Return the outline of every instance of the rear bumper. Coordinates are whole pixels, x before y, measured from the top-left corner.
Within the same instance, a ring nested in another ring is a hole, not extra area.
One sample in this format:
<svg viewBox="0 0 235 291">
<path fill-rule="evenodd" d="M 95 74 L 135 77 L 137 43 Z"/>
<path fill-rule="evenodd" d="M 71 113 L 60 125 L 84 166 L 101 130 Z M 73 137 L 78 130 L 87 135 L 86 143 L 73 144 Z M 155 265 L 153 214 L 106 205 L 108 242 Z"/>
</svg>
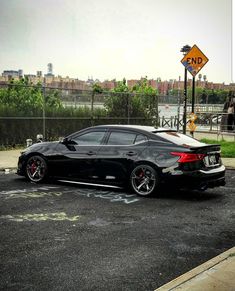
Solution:
<svg viewBox="0 0 235 291">
<path fill-rule="evenodd" d="M 200 170 L 201 178 L 201 183 L 200 188 L 204 188 L 202 187 L 208 188 L 212 188 L 220 186 L 224 186 L 226 184 L 225 179 L 225 168 L 223 165 L 218 168 L 212 169 L 208 171 Z"/>
<path fill-rule="evenodd" d="M 226 184 L 225 177 L 221 177 L 221 178 L 214 180 L 209 181 L 205 181 L 200 184 L 198 188 L 201 189 L 206 188 L 204 189 L 208 188 L 212 188 L 216 187 L 223 186 Z"/>
<path fill-rule="evenodd" d="M 176 174 L 173 173 L 165 179 L 163 180 L 168 181 L 169 179 L 172 181 L 172 185 L 174 185 L 180 188 L 195 189 L 199 189 L 203 190 L 207 188 L 212 188 L 216 187 L 223 186 L 226 184 L 225 177 L 225 168 L 222 164 L 220 167 L 212 169 L 205 170 L 201 170 L 189 172 L 183 172 L 177 171 Z"/>
</svg>

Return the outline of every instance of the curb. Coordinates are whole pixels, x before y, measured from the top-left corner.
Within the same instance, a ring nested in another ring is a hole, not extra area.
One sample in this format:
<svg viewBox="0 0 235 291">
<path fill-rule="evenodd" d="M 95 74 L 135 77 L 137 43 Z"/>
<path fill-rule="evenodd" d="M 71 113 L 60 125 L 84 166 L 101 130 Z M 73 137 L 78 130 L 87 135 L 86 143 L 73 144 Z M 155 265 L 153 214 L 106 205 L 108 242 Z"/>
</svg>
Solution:
<svg viewBox="0 0 235 291">
<path fill-rule="evenodd" d="M 17 171 L 17 167 L 2 167 L 4 168 L 0 168 L 0 172 L 8 172 Z"/>
<path fill-rule="evenodd" d="M 217 291 L 222 290 L 234 290 L 235 282 L 235 269 L 228 270 L 225 266 L 232 265 L 231 262 L 235 265 L 235 247 L 232 248 L 217 256 L 197 267 L 169 282 L 154 291 L 185 290 L 213 290 Z M 216 280 L 211 276 L 206 274 L 207 270 L 209 272 L 211 271 L 219 273 L 214 277 L 218 278 L 219 284 L 224 284 L 226 288 L 222 289 L 218 286 L 216 286 Z M 221 280 L 218 275 L 224 272 L 226 274 L 226 278 L 230 277 L 226 281 L 226 283 Z M 200 289 L 199 283 L 203 281 L 203 286 L 207 285 L 207 289 Z M 214 288 L 210 289 L 211 280 L 213 283 L 213 287 Z M 220 265 L 222 272 L 218 269 Z"/>
<path fill-rule="evenodd" d="M 225 166 L 226 170 L 235 170 L 235 167 L 229 166 Z"/>
</svg>

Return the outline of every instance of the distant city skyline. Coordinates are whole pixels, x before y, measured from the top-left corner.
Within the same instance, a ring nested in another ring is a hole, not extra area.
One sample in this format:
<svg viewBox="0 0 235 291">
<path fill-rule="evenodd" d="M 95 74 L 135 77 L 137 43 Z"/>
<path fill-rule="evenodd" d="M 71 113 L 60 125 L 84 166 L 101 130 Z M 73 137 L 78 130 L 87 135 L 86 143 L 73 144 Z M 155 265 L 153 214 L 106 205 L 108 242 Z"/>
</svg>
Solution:
<svg viewBox="0 0 235 291">
<path fill-rule="evenodd" d="M 234 1 L 230 0 L 178 0 L 139 0 L 135 1 L 127 0 L 102 0 L 98 1 L 90 0 L 83 1 L 79 0 L 68 1 L 64 0 L 41 0 L 39 5 L 38 1 L 24 0 L 1 0 L 0 23 L 0 39 L 1 43 L 0 58 L 0 70 L 23 70 L 25 74 L 36 74 L 37 70 L 47 74 L 47 63 L 53 63 L 53 74 L 77 79 L 86 80 L 89 76 L 102 81 L 106 80 L 139 79 L 146 76 L 150 79 L 155 79 L 159 77 L 164 80 L 183 78 L 184 68 L 180 61 L 183 57 L 180 49 L 186 44 L 192 46 L 196 44 L 210 60 L 200 72 L 213 82 L 228 84 L 234 82 L 234 59 L 233 55 L 234 23 L 232 16 L 234 9 Z"/>
<path fill-rule="evenodd" d="M 3 70 L 3 71 L 0 76 L 6 77 L 10 80 L 11 78 L 18 77 L 15 79 L 18 79 L 25 76 L 38 77 L 43 78 L 44 76 L 47 77 L 55 77 L 56 79 L 60 78 L 64 79 L 68 78 L 72 80 L 72 79 L 76 79 L 82 81 L 89 80 L 98 81 L 102 81 L 97 78 L 93 78 L 93 75 L 89 76 L 85 79 L 81 79 L 75 78 L 68 76 L 63 76 L 60 74 L 54 73 L 53 69 L 53 65 L 54 64 L 51 63 L 47 64 L 47 70 L 43 71 L 26 72 L 26 74 L 23 69 L 13 70 Z M 132 79 L 134 78 L 130 79 L 129 80 L 140 80 L 147 77 L 148 80 L 153 80 L 158 81 L 156 80 L 165 81 L 183 81 L 183 78 L 180 77 L 173 79 L 174 78 L 163 80 L 160 78 L 162 77 L 152 78 L 151 79 L 146 76 L 141 76 L 140 78 Z M 208 81 L 207 76 L 200 73 L 198 73 L 196 77 L 196 79 L 201 80 Z M 128 80 L 125 77 L 119 80 L 117 78 L 101 80 L 104 82 L 107 81 L 117 81 L 115 82 L 122 81 L 124 79 Z M 192 75 L 188 73 L 187 79 L 189 80 L 192 79 Z M 213 79 L 209 81 L 213 82 Z"/>
<path fill-rule="evenodd" d="M 97 83 L 102 89 L 107 90 L 111 90 L 118 86 L 118 80 L 107 80 L 101 81 L 97 79 L 89 78 L 87 80 L 83 80 L 76 78 L 64 77 L 60 75 L 53 75 L 53 64 L 49 62 L 47 73 L 45 74 L 41 71 L 37 71 L 36 74 L 24 74 L 22 69 L 17 71 L 11 70 L 4 70 L 0 77 L 0 85 L 4 86 L 13 80 L 18 81 L 23 77 L 27 77 L 29 84 L 36 85 L 40 83 L 44 84 L 48 88 L 55 88 L 65 90 L 91 90 L 94 83 Z M 161 80 L 161 77 L 156 79 L 148 79 L 148 85 L 158 90 L 159 94 L 167 94 L 173 90 L 179 91 L 180 89 L 183 93 L 184 87 L 184 79 L 180 78 L 177 79 Z M 214 90 L 220 90 L 235 91 L 235 83 L 217 83 L 207 79 L 207 75 L 198 74 L 196 80 L 196 87 L 205 89 Z M 126 79 L 126 83 L 129 88 L 133 88 L 142 79 Z M 192 88 L 192 78 L 188 77 L 187 80 L 187 86 Z"/>
</svg>

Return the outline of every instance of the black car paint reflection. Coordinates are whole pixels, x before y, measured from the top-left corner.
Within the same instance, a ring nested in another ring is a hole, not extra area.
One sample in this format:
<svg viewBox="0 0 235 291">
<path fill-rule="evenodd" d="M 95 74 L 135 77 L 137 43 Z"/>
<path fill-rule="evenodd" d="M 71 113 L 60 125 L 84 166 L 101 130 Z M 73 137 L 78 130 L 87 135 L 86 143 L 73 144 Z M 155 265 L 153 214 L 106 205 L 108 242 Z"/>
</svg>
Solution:
<svg viewBox="0 0 235 291">
<path fill-rule="evenodd" d="M 207 145 L 187 136 L 170 129 L 156 128 L 148 126 L 126 125 L 105 125 L 99 126 L 91 127 L 69 135 L 60 142 L 47 142 L 33 145 L 25 150 L 19 158 L 18 169 L 17 174 L 25 176 L 32 181 L 36 182 L 40 182 L 49 177 L 71 181 L 85 182 L 118 186 L 128 186 L 139 195 L 146 196 L 156 193 L 161 184 L 172 182 L 178 186 L 192 188 L 204 188 L 224 185 L 225 168 L 222 164 L 220 157 L 220 145 Z"/>
</svg>

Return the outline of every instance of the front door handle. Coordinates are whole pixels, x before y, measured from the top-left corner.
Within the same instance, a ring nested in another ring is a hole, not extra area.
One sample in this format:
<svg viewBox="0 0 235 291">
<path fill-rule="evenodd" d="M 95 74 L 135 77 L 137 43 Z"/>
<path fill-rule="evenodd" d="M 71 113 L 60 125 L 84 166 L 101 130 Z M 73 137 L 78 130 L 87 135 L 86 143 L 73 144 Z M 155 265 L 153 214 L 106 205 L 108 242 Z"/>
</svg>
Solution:
<svg viewBox="0 0 235 291">
<path fill-rule="evenodd" d="M 129 156 L 134 156 L 138 154 L 135 152 L 129 151 L 131 152 L 127 152 L 126 155 Z"/>
</svg>

